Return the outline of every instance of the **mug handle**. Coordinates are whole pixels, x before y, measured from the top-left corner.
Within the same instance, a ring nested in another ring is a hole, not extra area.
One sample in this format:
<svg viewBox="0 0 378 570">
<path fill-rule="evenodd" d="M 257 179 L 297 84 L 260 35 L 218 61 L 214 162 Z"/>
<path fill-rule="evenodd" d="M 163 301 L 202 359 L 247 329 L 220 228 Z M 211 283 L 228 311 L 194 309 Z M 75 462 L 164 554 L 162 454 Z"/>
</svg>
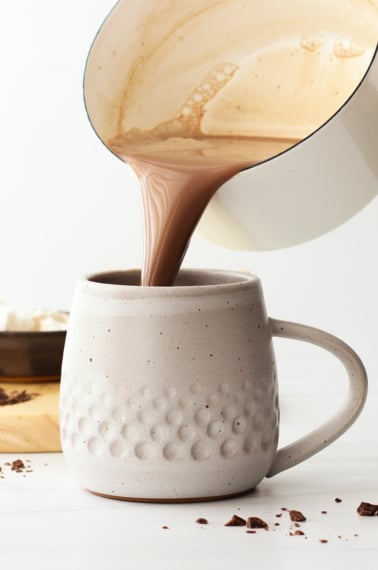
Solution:
<svg viewBox="0 0 378 570">
<path fill-rule="evenodd" d="M 352 424 L 361 412 L 367 396 L 367 377 L 365 368 L 357 354 L 346 344 L 335 336 L 318 329 L 301 324 L 272 319 L 270 319 L 272 335 L 277 337 L 293 339 L 311 343 L 327 350 L 339 359 L 347 371 L 349 379 L 349 392 L 343 405 L 333 416 L 307 435 L 278 450 L 275 461 L 266 476 L 271 477 L 305 460 L 329 445 L 344 433 Z"/>
</svg>

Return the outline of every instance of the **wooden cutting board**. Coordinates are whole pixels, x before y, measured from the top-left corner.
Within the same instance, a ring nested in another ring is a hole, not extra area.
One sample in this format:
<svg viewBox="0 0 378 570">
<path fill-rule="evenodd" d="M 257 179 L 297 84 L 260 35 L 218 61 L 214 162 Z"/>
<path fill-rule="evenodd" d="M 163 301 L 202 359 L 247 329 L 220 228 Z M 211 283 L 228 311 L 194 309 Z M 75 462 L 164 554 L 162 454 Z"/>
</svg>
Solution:
<svg viewBox="0 0 378 570">
<path fill-rule="evenodd" d="M 10 405 L 0 406 L 0 452 L 46 452 L 61 451 L 58 408 L 59 404 L 59 382 L 28 383 L 6 383 L 0 382 L 0 387 L 8 394 L 16 389 L 19 393 L 24 390 L 30 393 L 37 394 L 31 400 Z"/>
</svg>

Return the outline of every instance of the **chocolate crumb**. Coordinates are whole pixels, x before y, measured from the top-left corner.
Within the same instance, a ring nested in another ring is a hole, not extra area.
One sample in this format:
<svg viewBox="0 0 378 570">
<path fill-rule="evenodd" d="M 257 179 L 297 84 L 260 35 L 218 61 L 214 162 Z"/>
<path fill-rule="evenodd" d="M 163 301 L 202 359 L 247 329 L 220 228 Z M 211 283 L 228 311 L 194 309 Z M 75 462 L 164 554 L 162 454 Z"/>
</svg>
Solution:
<svg viewBox="0 0 378 570">
<path fill-rule="evenodd" d="M 322 510 L 321 513 L 322 514 L 327 514 L 327 511 L 326 510 Z"/>
<path fill-rule="evenodd" d="M 300 511 L 296 510 L 290 510 L 289 513 L 291 521 L 296 522 L 302 522 L 306 521 L 306 517 Z"/>
<path fill-rule="evenodd" d="M 359 534 L 355 533 L 354 535 L 355 537 L 359 537 Z"/>
<path fill-rule="evenodd" d="M 281 523 L 278 522 L 274 523 L 274 526 L 280 526 L 280 524 Z"/>
<path fill-rule="evenodd" d="M 160 528 L 164 529 L 169 529 L 169 527 L 165 525 Z"/>
<path fill-rule="evenodd" d="M 283 511 L 286 511 L 289 510 L 285 507 L 281 507 L 282 512 Z"/>
<path fill-rule="evenodd" d="M 294 533 L 294 535 L 299 536 L 303 536 L 305 533 L 301 530 L 296 530 Z"/>
<path fill-rule="evenodd" d="M 24 470 L 25 466 L 22 460 L 18 459 L 16 460 L 14 460 L 11 465 L 11 470 L 18 472 L 22 472 Z"/>
<path fill-rule="evenodd" d="M 319 539 L 319 542 L 324 544 L 329 542 L 328 541 L 327 539 L 326 539 Z"/>
<path fill-rule="evenodd" d="M 246 524 L 246 520 L 239 516 L 234 514 L 228 522 L 223 525 L 229 527 L 234 526 L 245 526 Z"/>
<path fill-rule="evenodd" d="M 342 501 L 342 499 L 337 497 L 336 499 L 335 497 L 335 502 L 337 503 L 341 503 Z"/>
<path fill-rule="evenodd" d="M 19 391 L 15 390 L 8 393 L 2 388 L 0 386 L 0 406 L 12 405 L 32 400 L 35 397 L 39 394 L 27 392 L 26 390 Z"/>
<path fill-rule="evenodd" d="M 251 534 L 256 534 L 256 530 L 246 530 L 246 533 Z"/>
<path fill-rule="evenodd" d="M 357 509 L 358 514 L 361 516 L 374 516 L 378 514 L 378 505 L 367 503 L 369 502 L 361 502 L 361 503 Z"/>
<path fill-rule="evenodd" d="M 247 523 L 247 528 L 254 529 L 262 529 L 269 530 L 268 524 L 265 521 L 258 517 L 248 517 L 247 520 L 246 525 Z"/>
<path fill-rule="evenodd" d="M 277 517 L 275 518 L 279 518 L 282 517 L 282 513 L 279 513 L 275 515 Z"/>
<path fill-rule="evenodd" d="M 208 524 L 208 520 L 205 518 L 201 517 L 197 519 L 196 520 L 195 522 L 199 524 L 207 525 Z"/>
</svg>

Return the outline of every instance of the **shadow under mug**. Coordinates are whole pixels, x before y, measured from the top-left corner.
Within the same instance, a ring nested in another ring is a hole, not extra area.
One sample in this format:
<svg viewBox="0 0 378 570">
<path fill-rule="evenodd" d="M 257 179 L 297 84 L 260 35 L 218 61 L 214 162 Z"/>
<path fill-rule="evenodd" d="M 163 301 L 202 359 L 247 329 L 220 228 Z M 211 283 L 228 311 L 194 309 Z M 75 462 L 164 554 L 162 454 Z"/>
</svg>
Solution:
<svg viewBox="0 0 378 570">
<path fill-rule="evenodd" d="M 330 334 L 307 326 L 273 319 L 267 316 L 261 284 L 257 277 L 237 272 L 209 270 L 181 270 L 174 287 L 140 287 L 140 272 L 131 270 L 90 276 L 77 284 L 70 316 L 62 367 L 60 412 L 62 447 L 66 460 L 84 488 L 106 497 L 144 501 L 174 501 L 205 500 L 234 495 L 254 488 L 265 476 L 270 477 L 303 461 L 334 441 L 354 422 L 363 407 L 367 391 L 367 379 L 363 364 L 350 347 Z M 349 376 L 349 392 L 344 403 L 329 420 L 301 439 L 277 451 L 279 432 L 279 406 L 275 359 L 272 344 L 272 336 L 297 339 L 320 346 L 340 359 Z"/>
</svg>

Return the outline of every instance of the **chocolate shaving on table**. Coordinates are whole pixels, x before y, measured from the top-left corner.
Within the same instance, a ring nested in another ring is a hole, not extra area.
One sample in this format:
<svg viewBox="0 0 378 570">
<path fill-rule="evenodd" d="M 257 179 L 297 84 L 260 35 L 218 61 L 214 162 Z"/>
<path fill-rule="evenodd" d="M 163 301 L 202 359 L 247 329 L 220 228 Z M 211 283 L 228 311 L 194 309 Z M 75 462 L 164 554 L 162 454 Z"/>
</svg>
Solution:
<svg viewBox="0 0 378 570">
<path fill-rule="evenodd" d="M 341 503 L 342 501 L 342 499 L 337 497 L 336 499 L 335 497 L 335 502 L 337 503 Z"/>
<path fill-rule="evenodd" d="M 246 522 L 247 528 L 252 529 L 263 529 L 267 530 L 269 529 L 268 525 L 265 521 L 258 517 L 248 517 Z"/>
<path fill-rule="evenodd" d="M 205 518 L 201 517 L 197 519 L 196 520 L 195 522 L 199 524 L 207 525 L 208 524 L 208 520 Z"/>
<path fill-rule="evenodd" d="M 306 517 L 300 511 L 296 510 L 290 510 L 289 513 L 291 521 L 296 522 L 302 522 L 306 521 Z"/>
<path fill-rule="evenodd" d="M 21 472 L 24 470 L 25 466 L 25 465 L 22 460 L 18 459 L 16 460 L 14 460 L 11 465 L 11 469 L 12 471 Z"/>
<path fill-rule="evenodd" d="M 15 390 L 9 393 L 5 392 L 5 390 L 0 387 L 0 406 L 12 405 L 20 403 L 30 401 L 39 394 L 27 392 L 26 390 L 18 391 Z"/>
<path fill-rule="evenodd" d="M 294 533 L 294 535 L 299 536 L 304 536 L 305 533 L 301 530 L 296 530 Z"/>
<path fill-rule="evenodd" d="M 361 503 L 357 509 L 358 514 L 361 516 L 373 516 L 378 515 L 378 505 L 373 504 L 366 502 L 361 502 Z"/>
<path fill-rule="evenodd" d="M 245 526 L 247 522 L 246 520 L 239 516 L 234 514 L 229 521 L 224 524 L 224 526 Z"/>
</svg>

